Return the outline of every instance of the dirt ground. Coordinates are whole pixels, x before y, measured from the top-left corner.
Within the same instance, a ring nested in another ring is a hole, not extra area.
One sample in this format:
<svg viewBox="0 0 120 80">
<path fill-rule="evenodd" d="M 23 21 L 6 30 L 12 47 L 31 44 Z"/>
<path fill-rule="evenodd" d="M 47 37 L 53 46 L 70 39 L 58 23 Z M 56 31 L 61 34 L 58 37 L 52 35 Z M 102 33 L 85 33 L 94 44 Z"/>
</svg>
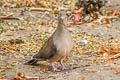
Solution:
<svg viewBox="0 0 120 80">
<path fill-rule="evenodd" d="M 54 31 L 56 26 L 56 24 L 54 23 L 58 22 L 53 20 L 57 18 L 52 19 L 54 16 L 50 17 L 47 13 L 44 15 L 48 17 L 46 18 L 41 20 L 46 21 L 47 18 L 48 22 L 49 20 L 51 21 L 46 23 L 44 24 L 46 25 L 51 24 L 48 26 L 52 26 L 54 27 L 50 27 L 44 26 L 45 27 L 40 26 L 40 23 L 41 19 L 38 18 L 40 18 L 42 13 L 38 12 L 32 12 L 26 11 L 25 10 L 24 15 L 19 15 L 19 17 L 24 18 L 24 21 L 14 20 L 6 20 L 0 25 L 3 25 L 5 30 L 5 31 L 0 34 L 0 62 L 0 75 L 4 75 L 8 80 L 12 80 L 16 77 L 18 72 L 22 72 L 26 74 L 24 75 L 31 76 L 39 76 L 42 78 L 39 80 L 120 80 L 120 73 L 116 74 L 115 72 L 120 69 L 120 60 L 119 58 L 111 60 L 110 62 L 106 62 L 102 60 L 101 59 L 102 54 L 98 54 L 97 52 L 99 47 L 104 45 L 105 46 L 113 45 L 112 44 L 111 40 L 119 39 L 120 37 L 120 19 L 115 20 L 111 23 L 112 27 L 110 28 L 106 27 L 106 23 L 98 26 L 93 26 L 87 25 L 89 26 L 83 25 L 71 25 L 69 29 L 70 29 L 72 35 L 75 42 L 75 47 L 68 58 L 65 62 L 65 65 L 71 69 L 69 70 L 56 73 L 50 71 L 49 66 L 50 68 L 49 63 L 45 62 L 46 61 L 39 62 L 35 65 L 25 65 L 24 63 L 32 58 L 33 55 L 39 50 L 42 45 Z M 106 8 L 108 10 L 120 10 L 120 0 L 110 0 L 112 5 Z M 20 14 L 21 10 L 25 9 L 23 8 L 10 8 L 12 9 L 1 8 L 1 11 L 4 11 L 1 15 L 4 13 L 16 13 Z M 84 39 L 88 41 L 88 44 L 84 45 L 80 45 L 80 40 L 84 40 Z M 115 47 L 120 47 L 118 43 L 114 43 Z M 7 48 L 5 48 L 6 46 L 7 44 Z M 17 41 L 19 42 L 14 42 Z"/>
</svg>

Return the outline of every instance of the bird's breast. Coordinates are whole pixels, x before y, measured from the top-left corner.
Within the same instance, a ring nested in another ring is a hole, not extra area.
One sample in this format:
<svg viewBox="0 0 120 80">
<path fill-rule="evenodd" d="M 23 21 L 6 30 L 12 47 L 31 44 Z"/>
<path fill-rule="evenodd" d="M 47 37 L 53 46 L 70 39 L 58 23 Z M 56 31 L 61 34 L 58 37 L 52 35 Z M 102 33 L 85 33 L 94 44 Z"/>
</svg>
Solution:
<svg viewBox="0 0 120 80">
<path fill-rule="evenodd" d="M 62 34 L 54 38 L 54 43 L 57 48 L 57 50 L 61 52 L 62 53 L 69 53 L 73 47 L 73 41 L 71 35 L 68 33 L 64 34 Z"/>
</svg>

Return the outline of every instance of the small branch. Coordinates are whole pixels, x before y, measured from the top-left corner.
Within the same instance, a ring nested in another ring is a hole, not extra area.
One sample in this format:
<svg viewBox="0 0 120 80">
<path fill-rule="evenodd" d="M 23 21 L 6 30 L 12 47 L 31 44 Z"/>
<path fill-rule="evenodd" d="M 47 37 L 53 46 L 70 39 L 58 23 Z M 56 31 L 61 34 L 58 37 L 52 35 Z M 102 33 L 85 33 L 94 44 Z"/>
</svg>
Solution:
<svg viewBox="0 0 120 80">
<path fill-rule="evenodd" d="M 15 20 L 22 20 L 20 18 L 14 17 L 10 17 L 4 16 L 0 16 L 0 19 L 7 20 L 11 19 L 10 20 L 12 19 Z"/>
<path fill-rule="evenodd" d="M 31 8 L 28 10 L 33 11 L 50 11 L 51 13 L 52 9 L 44 8 Z"/>
<path fill-rule="evenodd" d="M 28 10 L 33 11 L 47 11 L 51 12 L 52 10 L 53 9 L 43 8 L 35 8 L 33 7 Z M 59 10 L 64 10 L 69 11 L 70 9 L 69 8 L 59 7 L 58 6 Z"/>
<path fill-rule="evenodd" d="M 120 57 L 120 53 L 117 54 L 109 56 L 109 59 L 111 59 Z"/>
<path fill-rule="evenodd" d="M 18 73 L 16 78 L 13 79 L 16 80 L 24 80 L 28 79 L 26 80 L 31 79 L 35 79 L 40 80 L 42 78 L 38 76 L 39 77 L 35 76 L 26 76 L 24 73 L 20 72 Z"/>
</svg>

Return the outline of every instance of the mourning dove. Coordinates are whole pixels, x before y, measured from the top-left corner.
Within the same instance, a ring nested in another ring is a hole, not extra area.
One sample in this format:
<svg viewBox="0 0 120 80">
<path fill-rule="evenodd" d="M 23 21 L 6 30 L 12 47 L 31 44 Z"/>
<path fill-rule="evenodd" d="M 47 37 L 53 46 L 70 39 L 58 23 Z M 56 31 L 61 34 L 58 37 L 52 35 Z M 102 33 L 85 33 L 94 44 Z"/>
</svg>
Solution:
<svg viewBox="0 0 120 80">
<path fill-rule="evenodd" d="M 63 70 L 68 69 L 64 66 L 63 61 L 65 57 L 66 59 L 66 57 L 70 52 L 72 49 L 74 45 L 74 43 L 72 39 L 72 37 L 70 33 L 67 28 L 66 24 L 67 18 L 65 17 L 67 17 L 65 13 L 64 12 L 60 12 L 60 14 L 58 18 L 58 25 L 56 30 L 48 40 L 42 47 L 37 54 L 34 55 L 32 60 L 28 61 L 28 64 L 32 64 L 37 63 L 35 62 L 45 59 L 43 60 L 48 60 L 49 62 L 50 64 L 51 62 L 52 69 L 53 71 L 57 71 L 58 70 L 55 66 L 54 62 L 55 62 L 59 61 L 61 66 L 62 71 Z"/>
</svg>

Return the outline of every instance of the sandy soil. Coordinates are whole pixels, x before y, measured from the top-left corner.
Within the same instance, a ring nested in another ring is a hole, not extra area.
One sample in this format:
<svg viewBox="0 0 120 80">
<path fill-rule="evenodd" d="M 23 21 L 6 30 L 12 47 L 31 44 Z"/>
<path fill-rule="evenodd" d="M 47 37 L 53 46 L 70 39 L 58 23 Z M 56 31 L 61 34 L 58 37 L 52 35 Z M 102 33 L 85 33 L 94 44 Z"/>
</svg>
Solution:
<svg viewBox="0 0 120 80">
<path fill-rule="evenodd" d="M 45 70 L 49 68 L 49 64 L 46 62 L 37 62 L 39 63 L 33 66 L 31 65 L 25 65 L 24 63 L 29 60 L 31 59 L 32 55 L 34 55 L 39 49 L 41 47 L 42 41 L 44 42 L 44 38 L 47 37 L 49 37 L 53 31 L 56 29 L 52 27 L 35 27 L 38 25 L 32 24 L 27 25 L 25 24 L 21 24 L 22 22 L 17 21 L 14 23 L 14 19 L 13 21 L 5 21 L 5 22 L 11 31 L 7 31 L 1 34 L 0 35 L 0 40 L 4 42 L 5 41 L 10 41 L 11 39 L 15 39 L 14 40 L 18 38 L 23 41 L 26 41 L 27 45 L 26 47 L 23 43 L 21 43 L 14 47 L 17 48 L 16 52 L 14 53 L 8 53 L 1 50 L 0 51 L 0 74 L 5 76 L 6 77 L 11 80 L 16 76 L 18 72 L 23 72 L 28 76 L 41 76 L 42 80 L 119 80 L 120 78 L 120 74 L 115 74 L 115 70 L 118 69 L 120 69 L 120 59 L 118 58 L 111 61 L 113 62 L 108 62 L 96 61 L 100 59 L 101 56 L 102 55 L 97 53 L 97 50 L 99 46 L 101 46 L 103 45 L 98 43 L 101 41 L 106 41 L 114 39 L 119 39 L 120 37 L 120 19 L 117 19 L 111 23 L 112 27 L 107 29 L 106 24 L 105 24 L 97 26 L 91 26 L 79 25 L 77 28 L 77 25 L 71 26 L 72 31 L 71 31 L 73 38 L 75 41 L 77 46 L 81 47 L 81 49 L 79 47 L 79 51 L 80 50 L 84 49 L 84 51 L 82 52 L 78 51 L 76 54 L 76 49 L 72 51 L 67 61 L 65 62 L 66 66 L 70 68 L 70 70 L 56 73 L 51 72 L 50 70 Z M 106 9 L 114 10 L 115 9 L 120 10 L 120 1 L 118 0 L 111 0 L 111 6 L 107 7 Z M 79 43 L 80 39 L 81 41 L 82 39 L 86 39 L 88 40 L 88 44 L 84 46 L 80 46 Z M 26 19 L 29 19 L 34 22 L 39 18 L 38 14 L 41 14 L 38 12 L 32 13 L 36 16 L 38 17 L 36 18 L 27 17 Z M 31 49 L 30 45 L 33 46 L 31 40 L 35 40 L 32 42 L 36 42 L 36 43 L 33 49 Z M 45 33 L 49 35 L 41 37 L 39 36 L 44 34 L 46 34 Z M 10 10 L 13 11 L 17 11 L 14 8 Z M 91 44 L 89 43 L 92 43 L 91 47 L 87 45 Z M 30 51 L 34 49 L 37 48 L 36 50 L 32 51 Z M 23 26 L 26 26 L 26 28 L 23 28 Z M 29 47 L 27 50 L 27 46 L 29 45 Z M 25 13 L 28 13 L 27 10 Z M 21 8 L 18 10 L 22 10 Z M 16 28 L 15 30 L 12 28 Z M 37 43 L 41 43 L 41 44 L 37 44 Z M 23 48 L 25 49 L 21 49 L 21 47 Z M 28 15 L 26 14 L 23 16 Z M 7 22 L 12 23 L 10 24 Z M 19 24 L 17 25 L 18 24 L 14 24 L 17 23 Z M 12 26 L 11 24 L 12 24 L 14 25 Z M 28 43 L 31 42 L 31 44 Z M 109 43 L 110 42 L 106 43 L 109 44 Z M 12 45 L 13 47 L 15 46 L 13 45 Z M 90 50 L 88 49 L 89 47 L 90 49 Z M 10 43 L 5 43 L 8 44 Z M 95 46 L 95 50 L 94 48 Z"/>
</svg>

